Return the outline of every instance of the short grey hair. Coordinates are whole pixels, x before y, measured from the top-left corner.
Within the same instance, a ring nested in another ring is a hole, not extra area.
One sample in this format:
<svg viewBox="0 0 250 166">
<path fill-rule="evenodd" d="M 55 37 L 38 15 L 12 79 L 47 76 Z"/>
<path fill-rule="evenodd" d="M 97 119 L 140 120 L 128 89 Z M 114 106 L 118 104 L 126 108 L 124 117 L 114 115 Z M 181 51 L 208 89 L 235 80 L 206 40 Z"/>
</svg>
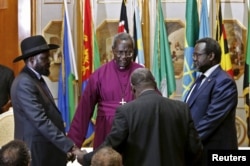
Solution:
<svg viewBox="0 0 250 166">
<path fill-rule="evenodd" d="M 134 71 L 131 75 L 131 84 L 134 86 L 150 86 L 156 88 L 156 84 L 155 79 L 150 70 L 146 68 L 139 68 L 135 70 Z"/>
</svg>

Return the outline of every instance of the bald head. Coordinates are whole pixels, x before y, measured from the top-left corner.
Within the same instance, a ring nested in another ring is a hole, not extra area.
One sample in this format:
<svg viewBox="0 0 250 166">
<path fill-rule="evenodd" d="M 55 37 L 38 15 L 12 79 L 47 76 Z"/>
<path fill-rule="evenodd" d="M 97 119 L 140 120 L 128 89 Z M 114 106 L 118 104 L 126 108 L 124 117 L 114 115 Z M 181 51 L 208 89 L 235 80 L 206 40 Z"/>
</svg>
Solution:
<svg viewBox="0 0 250 166">
<path fill-rule="evenodd" d="M 154 77 L 149 69 L 145 68 L 139 68 L 135 70 L 134 70 L 131 75 L 131 83 L 132 89 L 137 97 L 142 91 L 149 89 L 156 89 L 156 83 Z"/>
</svg>

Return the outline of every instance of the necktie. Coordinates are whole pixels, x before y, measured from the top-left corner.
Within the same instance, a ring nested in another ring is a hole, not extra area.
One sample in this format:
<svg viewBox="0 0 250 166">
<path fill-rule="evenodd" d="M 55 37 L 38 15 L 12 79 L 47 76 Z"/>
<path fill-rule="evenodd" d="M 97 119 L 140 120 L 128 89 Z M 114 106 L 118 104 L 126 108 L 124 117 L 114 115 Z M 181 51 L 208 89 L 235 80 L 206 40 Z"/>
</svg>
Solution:
<svg viewBox="0 0 250 166">
<path fill-rule="evenodd" d="M 53 100 L 53 97 L 46 83 L 43 78 L 42 76 L 40 79 L 41 85 L 42 83 L 43 89 L 44 89 L 46 94 Z"/>
<path fill-rule="evenodd" d="M 192 91 L 188 99 L 188 101 L 195 95 L 201 84 L 203 79 L 205 78 L 205 75 L 202 74 L 198 79 L 196 79 L 195 83 L 194 87 L 195 86 Z"/>
</svg>

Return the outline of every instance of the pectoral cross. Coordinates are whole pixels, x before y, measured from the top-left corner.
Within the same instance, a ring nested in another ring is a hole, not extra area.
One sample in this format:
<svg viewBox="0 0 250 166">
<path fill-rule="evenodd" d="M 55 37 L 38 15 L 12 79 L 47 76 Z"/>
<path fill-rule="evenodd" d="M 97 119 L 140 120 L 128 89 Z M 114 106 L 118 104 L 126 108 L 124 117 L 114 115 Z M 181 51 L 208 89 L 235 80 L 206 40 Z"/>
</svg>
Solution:
<svg viewBox="0 0 250 166">
<path fill-rule="evenodd" d="M 122 105 L 124 105 L 126 102 L 124 99 L 123 97 L 121 102 L 118 102 Z"/>
</svg>

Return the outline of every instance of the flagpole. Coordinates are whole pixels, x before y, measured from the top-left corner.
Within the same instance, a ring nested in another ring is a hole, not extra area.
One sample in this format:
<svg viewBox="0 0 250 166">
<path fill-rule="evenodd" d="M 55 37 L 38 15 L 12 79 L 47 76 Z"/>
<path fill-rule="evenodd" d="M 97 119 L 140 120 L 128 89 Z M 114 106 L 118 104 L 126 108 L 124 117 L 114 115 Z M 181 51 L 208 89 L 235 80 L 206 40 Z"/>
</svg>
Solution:
<svg viewBox="0 0 250 166">
<path fill-rule="evenodd" d="M 71 54 L 70 54 L 71 56 L 73 68 L 75 79 L 76 80 L 78 80 L 78 74 L 76 64 L 75 58 L 75 54 L 73 48 L 73 44 L 71 30 L 69 21 L 69 17 L 67 5 L 67 0 L 64 0 L 65 12 L 67 23 L 67 27 L 69 31 L 68 36 L 70 47 Z"/>
</svg>

